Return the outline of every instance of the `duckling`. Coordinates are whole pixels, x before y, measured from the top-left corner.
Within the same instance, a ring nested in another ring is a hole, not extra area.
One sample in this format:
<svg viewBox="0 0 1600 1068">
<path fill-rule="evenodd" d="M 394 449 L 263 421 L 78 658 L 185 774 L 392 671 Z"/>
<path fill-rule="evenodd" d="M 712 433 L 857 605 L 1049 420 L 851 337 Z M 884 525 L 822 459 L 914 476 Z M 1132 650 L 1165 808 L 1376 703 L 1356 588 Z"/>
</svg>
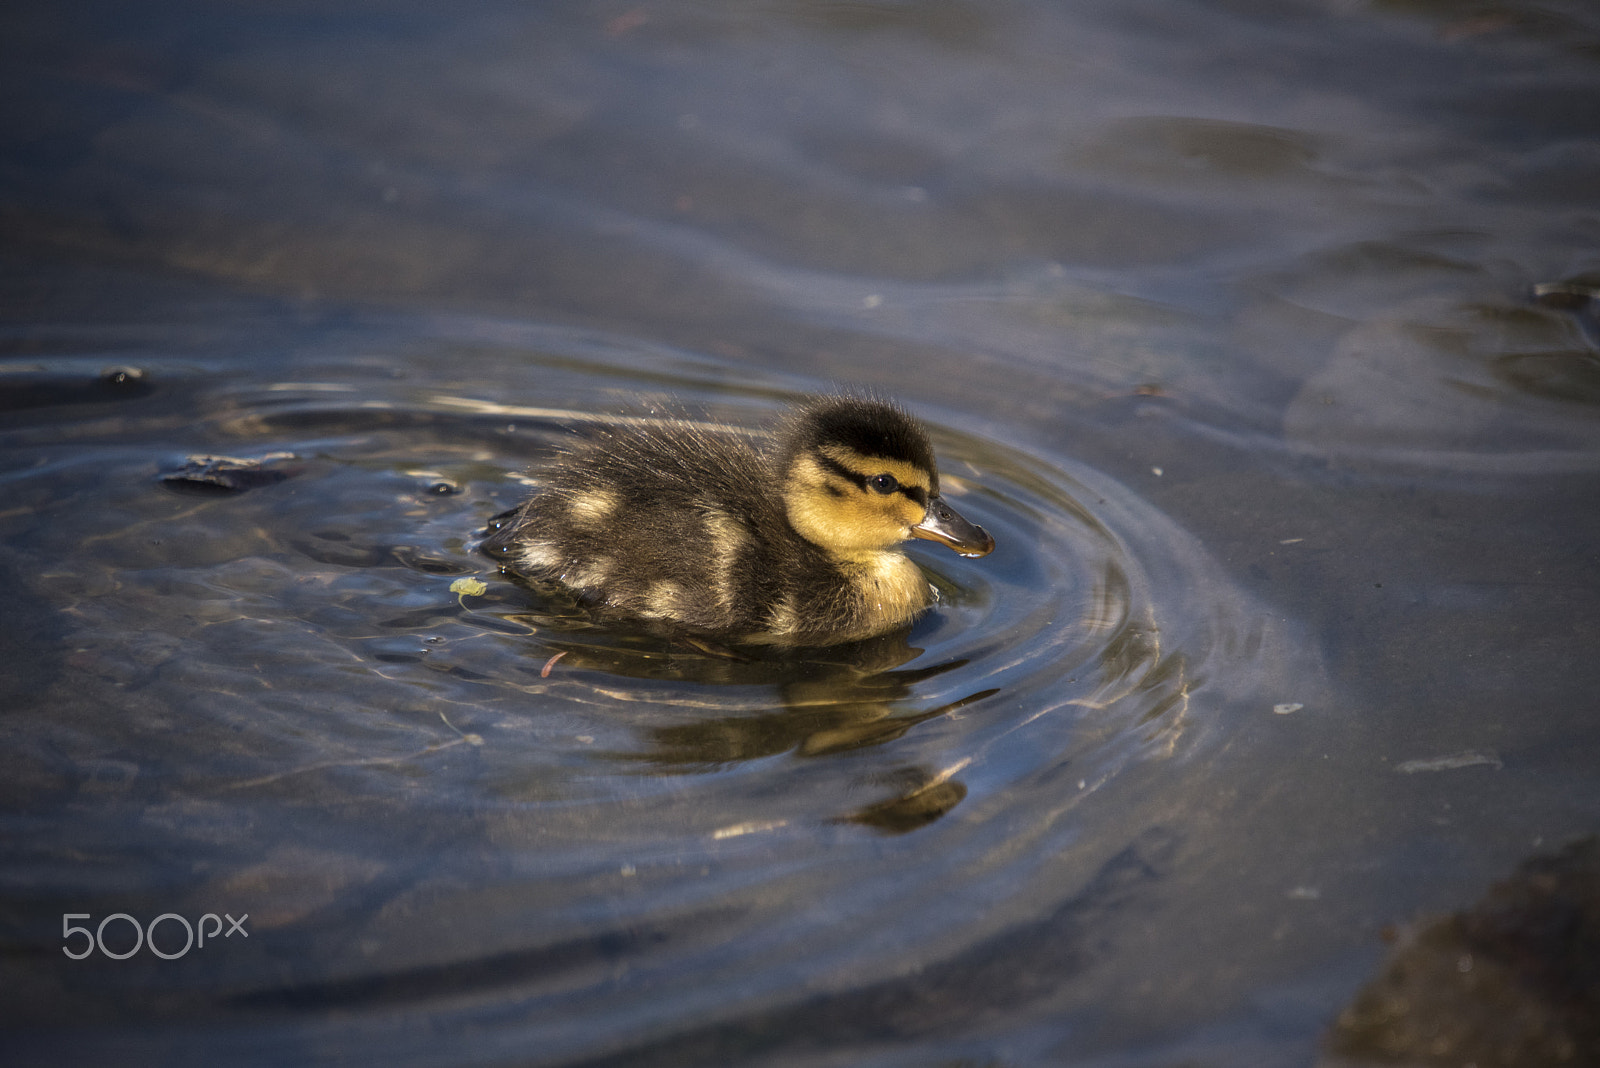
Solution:
<svg viewBox="0 0 1600 1068">
<path fill-rule="evenodd" d="M 686 634 L 739 643 L 822 646 L 869 638 L 907 625 L 938 596 L 919 568 L 897 548 L 907 538 L 932 539 L 967 557 L 984 557 L 995 547 L 991 535 L 962 517 L 941 498 L 933 451 L 925 431 L 909 414 L 891 403 L 851 396 L 828 396 L 800 406 L 764 448 L 738 435 L 679 422 L 609 428 L 565 457 L 547 483 L 493 539 L 507 569 L 530 579 L 559 583 L 588 603 Z"/>
</svg>

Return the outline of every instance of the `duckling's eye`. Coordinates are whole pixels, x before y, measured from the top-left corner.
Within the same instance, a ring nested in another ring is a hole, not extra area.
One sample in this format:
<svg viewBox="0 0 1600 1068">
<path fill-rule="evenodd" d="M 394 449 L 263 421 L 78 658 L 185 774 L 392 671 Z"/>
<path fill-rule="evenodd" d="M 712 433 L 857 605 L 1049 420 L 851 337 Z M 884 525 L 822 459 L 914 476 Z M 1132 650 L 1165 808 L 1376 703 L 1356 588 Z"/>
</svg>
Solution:
<svg viewBox="0 0 1600 1068">
<path fill-rule="evenodd" d="M 886 473 L 882 473 L 871 478 L 868 483 L 876 492 L 885 495 L 895 492 L 899 487 L 899 483 L 893 475 Z"/>
</svg>

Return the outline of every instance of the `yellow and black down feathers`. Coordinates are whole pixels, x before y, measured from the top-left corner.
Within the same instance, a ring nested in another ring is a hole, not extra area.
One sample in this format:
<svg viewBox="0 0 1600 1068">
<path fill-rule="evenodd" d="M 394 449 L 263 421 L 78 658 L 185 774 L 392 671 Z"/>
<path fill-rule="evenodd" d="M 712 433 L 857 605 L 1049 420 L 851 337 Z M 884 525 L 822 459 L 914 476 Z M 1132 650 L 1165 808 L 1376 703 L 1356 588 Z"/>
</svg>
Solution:
<svg viewBox="0 0 1600 1068">
<path fill-rule="evenodd" d="M 820 646 L 865 638 L 903 626 L 933 601 L 933 591 L 919 569 L 895 547 L 909 537 L 932 538 L 968 556 L 990 552 L 993 539 L 955 513 L 940 497 L 932 447 L 917 421 L 892 404 L 851 397 L 828 397 L 796 410 L 776 439 L 764 448 L 742 436 L 676 422 L 608 428 L 566 456 L 498 538 L 505 567 L 531 579 L 559 583 L 590 604 L 687 632 L 732 641 Z"/>
</svg>

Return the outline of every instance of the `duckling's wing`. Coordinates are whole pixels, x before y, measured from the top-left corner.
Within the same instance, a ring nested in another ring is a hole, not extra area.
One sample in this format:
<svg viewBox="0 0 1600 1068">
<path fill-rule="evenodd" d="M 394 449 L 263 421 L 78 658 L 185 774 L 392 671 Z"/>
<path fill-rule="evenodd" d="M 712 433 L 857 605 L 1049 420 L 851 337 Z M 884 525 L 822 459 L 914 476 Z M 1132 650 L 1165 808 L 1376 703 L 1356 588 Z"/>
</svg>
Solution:
<svg viewBox="0 0 1600 1068">
<path fill-rule="evenodd" d="M 704 631 L 729 632 L 759 628 L 780 578 L 774 574 L 772 540 L 788 537 L 767 459 L 746 437 L 671 425 L 609 429 L 575 450 L 548 475 L 546 489 L 525 505 L 512 540 L 511 567 L 529 576 L 558 581 L 587 599 L 649 619 L 661 620 Z"/>
</svg>

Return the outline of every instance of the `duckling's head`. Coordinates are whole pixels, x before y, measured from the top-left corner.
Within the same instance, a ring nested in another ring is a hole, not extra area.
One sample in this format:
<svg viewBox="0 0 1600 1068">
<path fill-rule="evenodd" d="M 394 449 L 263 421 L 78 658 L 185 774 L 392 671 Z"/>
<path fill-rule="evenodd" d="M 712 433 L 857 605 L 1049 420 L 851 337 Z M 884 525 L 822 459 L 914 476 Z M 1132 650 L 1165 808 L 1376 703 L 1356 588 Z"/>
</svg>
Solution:
<svg viewBox="0 0 1600 1068">
<path fill-rule="evenodd" d="M 986 556 L 995 547 L 991 536 L 959 515 L 941 498 L 933 451 L 925 431 L 910 415 L 890 403 L 854 397 L 828 397 L 805 406 L 795 414 L 783 438 L 778 464 L 783 477 L 783 498 L 790 523 L 799 534 L 833 554 L 846 559 L 878 552 L 911 537 L 933 539 L 968 557 Z"/>
</svg>

